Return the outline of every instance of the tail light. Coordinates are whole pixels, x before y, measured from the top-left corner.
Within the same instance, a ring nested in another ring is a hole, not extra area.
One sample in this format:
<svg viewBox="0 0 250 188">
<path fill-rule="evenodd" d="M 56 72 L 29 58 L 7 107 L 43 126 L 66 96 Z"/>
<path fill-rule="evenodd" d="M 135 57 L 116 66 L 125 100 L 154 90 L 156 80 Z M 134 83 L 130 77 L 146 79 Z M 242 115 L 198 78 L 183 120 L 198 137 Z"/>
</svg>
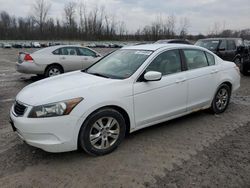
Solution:
<svg viewBox="0 0 250 188">
<path fill-rule="evenodd" d="M 33 59 L 30 54 L 25 54 L 24 61 L 34 62 L 33 61 Z"/>
</svg>

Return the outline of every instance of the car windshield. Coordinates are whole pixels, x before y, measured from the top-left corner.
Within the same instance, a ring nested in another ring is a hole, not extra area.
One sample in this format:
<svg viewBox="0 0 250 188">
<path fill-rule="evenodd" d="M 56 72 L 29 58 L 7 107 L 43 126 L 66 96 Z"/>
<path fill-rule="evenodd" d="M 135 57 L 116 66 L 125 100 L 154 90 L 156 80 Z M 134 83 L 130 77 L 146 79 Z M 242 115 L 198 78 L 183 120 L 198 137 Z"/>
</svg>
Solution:
<svg viewBox="0 0 250 188">
<path fill-rule="evenodd" d="M 217 49 L 219 44 L 219 40 L 200 40 L 198 41 L 197 41 L 195 45 L 206 48 L 206 49 L 214 51 Z"/>
<path fill-rule="evenodd" d="M 145 61 L 152 53 L 152 51 L 142 50 L 130 50 L 122 49 L 124 50 L 119 50 L 108 55 L 92 66 L 85 71 L 86 73 L 93 74 L 99 76 L 116 79 L 124 79 L 130 77 Z"/>
</svg>

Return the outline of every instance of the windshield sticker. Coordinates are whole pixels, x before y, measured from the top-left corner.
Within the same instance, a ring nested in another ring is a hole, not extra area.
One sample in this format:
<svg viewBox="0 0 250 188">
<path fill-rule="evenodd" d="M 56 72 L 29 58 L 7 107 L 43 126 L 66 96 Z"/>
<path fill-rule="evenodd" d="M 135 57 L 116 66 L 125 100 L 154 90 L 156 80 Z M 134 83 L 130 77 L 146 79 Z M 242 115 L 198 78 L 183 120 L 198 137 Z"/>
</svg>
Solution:
<svg viewBox="0 0 250 188">
<path fill-rule="evenodd" d="M 219 43 L 219 41 L 212 41 L 212 43 Z"/>
<path fill-rule="evenodd" d="M 152 54 L 152 52 L 150 51 L 136 51 L 135 54 L 146 55 L 148 56 Z"/>
</svg>

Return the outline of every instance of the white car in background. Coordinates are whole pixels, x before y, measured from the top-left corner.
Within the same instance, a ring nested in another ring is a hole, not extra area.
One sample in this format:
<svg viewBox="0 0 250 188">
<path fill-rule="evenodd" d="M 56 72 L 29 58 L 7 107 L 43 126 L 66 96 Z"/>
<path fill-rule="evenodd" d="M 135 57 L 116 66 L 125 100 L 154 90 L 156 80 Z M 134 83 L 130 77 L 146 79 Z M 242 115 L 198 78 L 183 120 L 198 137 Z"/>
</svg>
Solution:
<svg viewBox="0 0 250 188">
<path fill-rule="evenodd" d="M 225 111 L 230 101 L 231 93 L 240 88 L 240 76 L 238 67 L 234 63 L 224 61 L 213 53 L 203 48 L 189 45 L 167 44 L 151 44 L 125 47 L 110 54 L 89 68 L 84 71 L 77 71 L 36 82 L 26 87 L 17 95 L 15 104 L 11 108 L 10 116 L 13 129 L 26 143 L 50 152 L 61 152 L 75 150 L 79 147 L 94 155 L 104 155 L 114 150 L 122 141 L 127 133 L 197 111 L 209 108 L 215 113 L 221 113 Z"/>
<path fill-rule="evenodd" d="M 22 73 L 31 74 L 44 75 L 45 77 L 49 77 L 61 74 L 66 72 L 78 70 L 85 69 L 97 61 L 101 58 L 100 54 L 88 48 L 80 46 L 74 45 L 59 45 L 57 46 L 53 46 L 42 49 L 30 54 L 28 53 L 22 53 L 24 52 L 19 53 L 18 62 L 16 63 L 16 67 L 17 71 Z"/>
<path fill-rule="evenodd" d="M 41 44 L 38 42 L 32 42 L 31 45 L 33 48 L 41 48 Z"/>
</svg>

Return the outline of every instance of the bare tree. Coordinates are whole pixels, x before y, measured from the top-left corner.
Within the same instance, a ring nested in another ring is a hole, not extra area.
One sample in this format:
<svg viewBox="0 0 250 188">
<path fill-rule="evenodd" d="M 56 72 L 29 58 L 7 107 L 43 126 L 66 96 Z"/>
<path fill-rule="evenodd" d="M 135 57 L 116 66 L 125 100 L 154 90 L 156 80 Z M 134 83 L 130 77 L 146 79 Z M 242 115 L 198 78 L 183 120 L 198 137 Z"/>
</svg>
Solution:
<svg viewBox="0 0 250 188">
<path fill-rule="evenodd" d="M 190 23 L 187 17 L 184 17 L 180 19 L 180 24 L 179 22 L 180 26 L 179 34 L 181 38 L 185 38 L 188 33 L 188 28 L 190 27 Z"/>
<path fill-rule="evenodd" d="M 34 4 L 33 5 L 33 15 L 32 15 L 35 21 L 39 26 L 40 30 L 40 34 L 44 33 L 43 32 L 43 28 L 45 23 L 47 19 L 48 14 L 51 6 L 50 4 L 45 1 L 47 0 L 36 0 Z"/>
<path fill-rule="evenodd" d="M 169 37 L 173 37 L 175 34 L 176 20 L 175 16 L 173 15 L 172 15 L 168 16 L 168 17 L 166 25 Z"/>
<path fill-rule="evenodd" d="M 70 27 L 74 26 L 75 24 L 75 19 L 76 7 L 76 3 L 74 2 L 67 2 L 69 3 L 65 4 L 64 8 L 64 12 L 66 20 L 66 24 Z"/>
</svg>

